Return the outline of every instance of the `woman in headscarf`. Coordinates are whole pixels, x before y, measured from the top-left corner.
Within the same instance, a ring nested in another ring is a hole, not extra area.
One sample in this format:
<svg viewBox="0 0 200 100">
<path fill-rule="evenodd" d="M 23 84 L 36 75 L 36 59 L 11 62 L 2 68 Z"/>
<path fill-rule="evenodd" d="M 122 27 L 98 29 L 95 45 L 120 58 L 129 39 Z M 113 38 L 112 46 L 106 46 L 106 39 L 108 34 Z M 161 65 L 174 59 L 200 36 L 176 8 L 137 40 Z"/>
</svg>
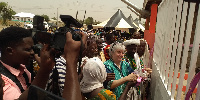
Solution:
<svg viewBox="0 0 200 100">
<path fill-rule="evenodd" d="M 101 60 L 97 57 L 93 57 L 95 58 L 90 58 L 87 62 L 83 68 L 83 78 L 80 83 L 81 90 L 84 96 L 89 100 L 116 100 L 116 96 L 112 91 L 108 90 L 103 87 L 103 82 L 106 80 L 107 74 L 105 66 Z M 134 83 L 128 83 L 128 84 L 124 92 L 120 98 L 118 99 L 120 100 L 124 100 L 126 98 L 128 91 L 130 88 L 130 87 L 134 85 Z"/>
<path fill-rule="evenodd" d="M 83 92 L 84 96 L 90 100 L 98 100 L 104 97 L 105 98 L 109 99 L 110 100 L 115 100 L 116 98 L 115 94 L 114 94 L 110 91 L 103 88 L 103 83 L 106 79 L 107 75 L 105 67 L 99 58 L 95 57 L 90 59 L 89 59 L 83 68 L 83 78 L 80 83 L 82 94 Z"/>
<path fill-rule="evenodd" d="M 107 83 L 107 88 L 111 90 L 113 90 L 116 95 L 117 100 L 122 94 L 127 84 L 127 82 L 137 81 L 135 80 L 137 80 L 137 76 L 131 72 L 133 72 L 133 70 L 127 62 L 122 60 L 123 56 L 124 58 L 125 46 L 121 43 L 117 42 L 110 44 L 109 54 L 111 58 L 105 62 L 104 62 L 106 69 L 107 73 L 115 73 L 115 80 L 112 80 Z"/>
</svg>

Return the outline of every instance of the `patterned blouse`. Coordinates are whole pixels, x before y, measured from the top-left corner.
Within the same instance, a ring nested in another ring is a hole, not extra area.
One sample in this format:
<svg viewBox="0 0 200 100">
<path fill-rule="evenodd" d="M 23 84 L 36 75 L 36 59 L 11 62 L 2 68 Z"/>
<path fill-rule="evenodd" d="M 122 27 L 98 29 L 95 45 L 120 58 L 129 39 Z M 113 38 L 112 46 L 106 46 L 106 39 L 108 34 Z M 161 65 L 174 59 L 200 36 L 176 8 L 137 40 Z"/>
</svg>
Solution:
<svg viewBox="0 0 200 100">
<path fill-rule="evenodd" d="M 104 62 L 104 64 L 106 68 L 107 73 L 115 73 L 115 80 L 117 80 L 129 75 L 129 74 L 133 72 L 133 70 L 130 66 L 129 63 L 128 63 L 125 61 L 121 61 L 120 66 L 121 64 L 121 69 L 119 69 L 115 63 L 111 60 L 106 60 L 108 61 Z M 117 98 L 118 99 L 121 95 L 123 92 L 126 86 L 127 82 L 115 88 L 113 91 Z M 112 80 L 108 82 L 107 88 L 110 89 L 111 85 L 114 80 Z"/>
<path fill-rule="evenodd" d="M 102 89 L 98 94 L 98 95 L 92 98 L 86 100 L 116 100 L 116 95 L 111 91 L 106 89 Z"/>
</svg>

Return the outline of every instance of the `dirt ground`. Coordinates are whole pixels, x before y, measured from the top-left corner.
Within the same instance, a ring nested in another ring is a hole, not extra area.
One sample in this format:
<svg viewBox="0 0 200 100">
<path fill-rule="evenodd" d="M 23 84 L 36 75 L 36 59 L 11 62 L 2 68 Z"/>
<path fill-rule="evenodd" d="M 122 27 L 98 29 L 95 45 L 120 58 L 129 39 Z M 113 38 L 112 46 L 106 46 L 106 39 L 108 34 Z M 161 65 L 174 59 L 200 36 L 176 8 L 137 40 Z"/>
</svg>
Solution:
<svg viewBox="0 0 200 100">
<path fill-rule="evenodd" d="M 10 21 L 7 22 L 7 27 L 6 25 L 2 25 L 0 21 L 0 31 L 4 28 L 11 26 L 16 26 L 23 27 L 24 25 L 24 23 L 22 22 Z"/>
</svg>

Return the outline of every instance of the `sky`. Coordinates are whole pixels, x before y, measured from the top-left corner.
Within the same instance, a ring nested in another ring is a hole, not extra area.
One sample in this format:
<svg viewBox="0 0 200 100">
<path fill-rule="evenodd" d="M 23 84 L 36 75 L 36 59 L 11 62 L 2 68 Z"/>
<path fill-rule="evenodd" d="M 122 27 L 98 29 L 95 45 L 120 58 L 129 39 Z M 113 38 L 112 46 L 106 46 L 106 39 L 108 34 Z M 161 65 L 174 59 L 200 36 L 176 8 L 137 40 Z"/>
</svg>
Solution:
<svg viewBox="0 0 200 100">
<path fill-rule="evenodd" d="M 93 17 L 94 20 L 103 22 L 104 21 L 108 19 L 117 12 L 118 8 L 119 9 L 123 12 L 126 17 L 130 16 L 130 14 L 132 15 L 133 19 L 138 18 L 132 11 L 128 9 L 126 4 L 120 0 L 0 0 L 0 2 L 7 2 L 9 6 L 11 6 L 14 11 L 16 11 L 16 13 L 24 12 L 31 13 L 36 15 L 40 15 L 44 14 L 49 16 L 51 18 L 56 17 L 57 19 L 57 12 L 58 14 L 58 18 L 60 14 L 65 15 L 70 15 L 74 17 L 75 19 L 76 15 L 76 14 L 78 10 L 78 14 L 77 19 L 84 19 L 85 9 L 86 11 L 86 13 L 85 18 L 89 17 Z M 143 4 L 144 0 L 128 0 L 140 8 L 143 8 Z"/>
</svg>

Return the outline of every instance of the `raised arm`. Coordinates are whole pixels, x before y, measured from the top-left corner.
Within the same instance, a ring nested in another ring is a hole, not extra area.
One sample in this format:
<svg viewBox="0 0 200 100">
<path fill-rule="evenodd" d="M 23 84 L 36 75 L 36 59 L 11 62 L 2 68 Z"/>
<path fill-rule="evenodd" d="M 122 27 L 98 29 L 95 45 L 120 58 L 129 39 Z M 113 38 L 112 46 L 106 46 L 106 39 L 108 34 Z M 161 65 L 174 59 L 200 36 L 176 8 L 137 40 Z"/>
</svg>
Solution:
<svg viewBox="0 0 200 100">
<path fill-rule="evenodd" d="M 40 68 L 36 76 L 31 84 L 32 85 L 38 86 L 39 87 L 43 89 L 44 89 L 49 78 L 49 73 L 50 73 L 52 69 L 55 64 L 54 59 L 54 52 L 53 54 L 54 50 L 51 48 L 49 48 L 49 45 L 44 45 L 43 49 L 42 49 L 40 54 L 42 55 L 40 57 L 41 61 Z M 27 100 L 28 93 L 29 89 L 28 89 L 22 93 L 19 98 L 21 100 Z"/>
<path fill-rule="evenodd" d="M 114 80 L 111 85 L 110 89 L 113 89 L 123 84 L 128 81 L 133 81 L 137 80 L 137 76 L 134 74 L 132 73 L 127 76 L 125 76 L 125 77 L 118 80 Z"/>
<path fill-rule="evenodd" d="M 72 34 L 68 32 L 66 35 L 66 40 L 67 38 L 65 46 L 64 51 L 66 62 L 66 67 L 67 65 L 66 71 L 65 82 L 63 94 L 63 98 L 67 99 L 68 100 L 80 100 L 82 99 L 80 87 L 78 79 L 77 69 L 77 65 L 78 59 L 81 43 L 80 41 L 74 41 L 72 38 Z M 86 43 L 87 35 L 83 33 L 81 33 L 83 42 L 84 45 Z"/>
</svg>

